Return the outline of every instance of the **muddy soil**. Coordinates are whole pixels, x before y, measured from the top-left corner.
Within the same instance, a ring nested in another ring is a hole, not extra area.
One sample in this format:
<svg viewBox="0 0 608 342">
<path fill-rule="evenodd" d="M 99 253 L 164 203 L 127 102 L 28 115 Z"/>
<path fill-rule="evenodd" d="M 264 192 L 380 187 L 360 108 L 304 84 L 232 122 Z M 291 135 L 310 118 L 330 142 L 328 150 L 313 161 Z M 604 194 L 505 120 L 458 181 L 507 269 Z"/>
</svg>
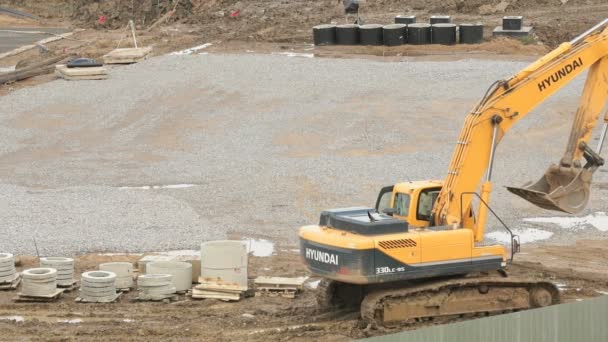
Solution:
<svg viewBox="0 0 608 342">
<path fill-rule="evenodd" d="M 280 297 L 251 297 L 238 302 L 230 303 L 214 300 L 192 300 L 184 296 L 174 303 L 135 302 L 136 292 L 125 293 L 116 304 L 82 304 L 73 302 L 79 291 L 67 292 L 58 302 L 38 304 L 13 302 L 16 291 L 0 292 L 0 328 L 3 334 L 0 340 L 29 340 L 34 339 L 72 341 L 85 339 L 94 341 L 121 340 L 141 341 L 158 340 L 198 340 L 265 341 L 271 340 L 292 341 L 321 340 L 328 341 L 341 341 L 414 329 L 439 323 L 433 322 L 404 325 L 398 327 L 369 329 L 359 318 L 357 312 L 347 310 L 321 311 L 315 305 L 315 290 L 309 286 L 293 300 Z M 545 245 L 527 248 L 508 269 L 511 275 L 552 281 L 560 287 L 563 302 L 569 302 L 597 296 L 608 291 L 608 266 L 598 261 L 608 259 L 608 245 L 603 241 L 584 240 L 570 246 Z M 261 275 L 284 276 L 300 276 L 308 274 L 299 261 L 299 256 L 293 247 L 283 249 L 271 257 L 250 257 L 250 278 Z M 125 261 L 136 262 L 141 255 L 104 255 L 96 254 L 77 257 L 77 273 L 95 269 L 99 263 L 113 261 Z M 20 257 L 21 269 L 36 266 L 38 260 L 34 257 Z M 18 322 L 1 318 L 8 316 L 20 316 L 24 321 Z"/>
<path fill-rule="evenodd" d="M 298 1 L 255 0 L 251 1 L 207 0 L 180 0 L 176 6 L 170 0 L 146 1 L 129 1 L 109 0 L 103 2 L 90 0 L 1 0 L 0 4 L 14 6 L 34 13 L 46 19 L 69 21 L 80 27 L 114 29 L 124 27 L 130 18 L 141 28 L 146 28 L 169 11 L 177 10 L 171 20 L 192 25 L 208 40 L 214 39 L 248 41 L 292 42 L 311 42 L 311 27 L 322 23 L 345 22 L 341 1 L 332 0 Z M 608 3 L 603 0 L 493 0 L 489 1 L 475 0 L 417 0 L 411 1 L 387 0 L 367 1 L 361 8 L 361 15 L 367 23 L 390 23 L 397 14 L 409 13 L 416 14 L 420 21 L 426 21 L 429 16 L 435 14 L 451 14 L 456 23 L 469 22 L 483 22 L 488 33 L 498 24 L 502 15 L 524 15 L 526 24 L 534 26 L 540 39 L 551 47 L 573 37 L 608 16 Z M 106 18 L 103 24 L 98 22 L 101 16 Z"/>
</svg>

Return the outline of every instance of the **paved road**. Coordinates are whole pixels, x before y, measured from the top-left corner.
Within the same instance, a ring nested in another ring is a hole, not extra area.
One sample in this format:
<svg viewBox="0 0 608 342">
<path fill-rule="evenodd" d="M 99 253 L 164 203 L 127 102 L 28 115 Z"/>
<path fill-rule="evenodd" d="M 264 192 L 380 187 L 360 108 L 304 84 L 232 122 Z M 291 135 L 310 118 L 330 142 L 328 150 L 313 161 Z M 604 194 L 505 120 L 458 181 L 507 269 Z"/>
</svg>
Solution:
<svg viewBox="0 0 608 342">
<path fill-rule="evenodd" d="M 22 28 L 0 27 L 0 53 L 3 53 L 12 50 L 21 46 L 31 44 L 51 36 L 47 34 L 39 34 L 25 33 L 28 32 L 34 32 L 38 31 L 59 34 L 70 31 L 68 29 L 58 28 Z M 14 32 L 3 32 L 3 30 L 19 31 L 24 33 Z"/>
<path fill-rule="evenodd" d="M 95 251 L 144 251 L 164 249 L 196 249 L 201 241 L 239 235 L 269 238 L 281 242 L 296 242 L 298 225 L 317 222 L 321 209 L 372 204 L 381 186 L 411 179 L 435 179 L 444 177 L 464 116 L 494 80 L 509 76 L 528 64 L 520 62 L 467 60 L 448 62 L 404 62 L 387 63 L 354 59 L 325 59 L 262 55 L 161 56 L 135 65 L 113 68 L 108 81 L 69 82 L 61 80 L 12 92 L 0 102 L 0 250 L 33 253 L 31 237 L 35 236 L 44 254 Z M 504 185 L 520 185 L 529 180 L 536 180 L 550 163 L 558 161 L 565 146 L 583 81 L 578 79 L 520 123 L 497 148 L 492 205 L 513 227 L 527 226 L 522 218 L 554 214 L 534 207 L 506 192 Z M 608 237 L 596 229 L 565 229 L 548 225 L 555 242 L 568 242 L 581 237 Z M 607 186 L 593 188 L 592 202 L 585 214 L 606 210 Z M 608 173 L 597 172 L 596 182 L 607 184 Z M 493 220 L 489 231 L 499 229 Z"/>
</svg>

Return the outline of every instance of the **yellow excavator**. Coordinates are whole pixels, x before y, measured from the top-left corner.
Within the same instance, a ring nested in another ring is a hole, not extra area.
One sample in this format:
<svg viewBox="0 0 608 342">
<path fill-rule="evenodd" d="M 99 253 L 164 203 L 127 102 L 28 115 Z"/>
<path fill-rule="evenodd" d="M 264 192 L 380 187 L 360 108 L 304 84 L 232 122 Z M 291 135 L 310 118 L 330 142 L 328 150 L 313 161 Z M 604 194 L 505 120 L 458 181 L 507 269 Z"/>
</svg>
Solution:
<svg viewBox="0 0 608 342">
<path fill-rule="evenodd" d="M 360 307 L 361 317 L 368 322 L 382 325 L 467 315 L 492 314 L 545 306 L 559 302 L 559 291 L 551 282 L 517 279 L 507 276 L 505 269 L 519 250 L 519 240 L 489 206 L 494 158 L 497 145 L 514 124 L 525 117 L 535 107 L 587 69 L 588 73 L 565 153 L 558 165 L 551 165 L 539 181 L 508 190 L 542 208 L 569 213 L 579 213 L 588 203 L 592 175 L 605 161 L 599 156 L 608 126 L 608 112 L 604 118 L 604 124 L 596 150 L 587 145 L 608 97 L 608 18 L 573 40 L 563 44 L 510 78 L 495 82 L 467 116 L 453 154 L 445 180 L 407 181 L 381 189 L 374 208 L 359 207 L 327 210 L 321 213 L 319 224 L 301 227 L 299 233 L 302 260 L 313 274 L 322 278 L 317 299 L 321 306 L 346 305 Z M 484 232 L 489 211 L 494 214 L 511 236 L 510 246 L 484 244 Z"/>
</svg>

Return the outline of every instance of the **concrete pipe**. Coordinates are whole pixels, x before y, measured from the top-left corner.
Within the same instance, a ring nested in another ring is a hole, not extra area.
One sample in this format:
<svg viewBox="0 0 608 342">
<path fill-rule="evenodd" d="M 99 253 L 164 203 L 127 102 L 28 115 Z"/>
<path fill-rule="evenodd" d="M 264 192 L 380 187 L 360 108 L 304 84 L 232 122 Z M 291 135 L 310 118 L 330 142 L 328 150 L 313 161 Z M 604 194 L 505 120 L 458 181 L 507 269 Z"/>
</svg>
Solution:
<svg viewBox="0 0 608 342">
<path fill-rule="evenodd" d="M 336 45 L 336 25 L 330 24 L 326 24 L 324 25 L 318 25 L 313 27 L 313 37 L 314 45 L 318 46 L 331 45 Z"/>
<path fill-rule="evenodd" d="M 74 281 L 73 277 L 74 267 L 74 259 L 70 258 L 58 257 L 46 257 L 40 259 L 40 266 L 42 267 L 53 268 L 57 270 L 57 284 L 61 286 L 67 286 L 72 285 Z"/>
<path fill-rule="evenodd" d="M 114 282 L 116 278 L 116 274 L 112 272 L 102 271 L 90 271 L 82 274 L 81 277 L 82 280 L 91 283 L 101 283 Z"/>
<path fill-rule="evenodd" d="M 0 253 L 0 267 L 4 267 L 13 266 L 14 268 L 14 261 L 15 263 L 14 257 L 12 254 L 8 253 Z"/>
<path fill-rule="evenodd" d="M 137 280 L 140 295 L 149 299 L 158 300 L 170 297 L 177 291 L 176 287 L 173 285 L 172 280 L 173 276 L 170 274 L 148 274 L 139 276 Z M 151 263 L 147 266 L 147 270 L 150 270 Z"/>
<path fill-rule="evenodd" d="M 115 282 L 117 277 L 115 273 L 106 271 L 90 271 L 82 274 L 81 276 L 80 297 L 86 301 L 101 302 L 113 300 L 116 294 L 116 289 Z"/>
<path fill-rule="evenodd" d="M 55 269 L 49 268 L 34 268 L 25 270 L 22 274 L 23 280 L 22 288 L 21 290 L 23 295 L 30 296 L 46 296 L 54 294 L 57 289 L 57 274 Z"/>
<path fill-rule="evenodd" d="M 141 275 L 137 277 L 138 286 L 160 286 L 170 284 L 172 280 L 172 274 L 147 274 L 145 275 Z"/>
<path fill-rule="evenodd" d="M 339 45 L 359 45 L 359 25 L 353 24 L 346 24 L 344 25 L 338 25 L 336 28 L 336 43 Z"/>
<path fill-rule="evenodd" d="M 226 240 L 221 241 L 215 241 L 205 242 L 201 244 L 201 278 L 221 279 L 224 282 L 235 283 L 246 289 L 248 285 L 248 258 L 247 247 L 242 241 Z"/>
<path fill-rule="evenodd" d="M 192 264 L 187 262 L 171 261 L 160 261 L 148 264 L 147 269 L 147 273 L 152 274 L 169 274 L 173 277 L 171 281 L 177 291 L 186 291 L 192 288 Z"/>
<path fill-rule="evenodd" d="M 383 44 L 383 26 L 378 24 L 368 24 L 360 26 L 359 31 L 359 41 L 361 45 L 366 45 L 377 46 Z"/>
<path fill-rule="evenodd" d="M 109 263 L 104 263 L 99 265 L 99 269 L 103 271 L 109 271 L 115 273 L 117 277 L 115 282 L 116 288 L 121 289 L 125 289 L 134 287 L 133 276 L 133 264 L 128 262 L 111 262 Z"/>
</svg>

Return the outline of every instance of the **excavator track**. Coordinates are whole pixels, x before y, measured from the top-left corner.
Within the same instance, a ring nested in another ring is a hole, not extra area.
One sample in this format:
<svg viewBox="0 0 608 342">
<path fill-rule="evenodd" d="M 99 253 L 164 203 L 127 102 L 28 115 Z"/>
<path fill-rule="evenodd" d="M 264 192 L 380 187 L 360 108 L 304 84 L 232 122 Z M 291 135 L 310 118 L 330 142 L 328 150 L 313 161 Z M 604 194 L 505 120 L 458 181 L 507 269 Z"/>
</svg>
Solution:
<svg viewBox="0 0 608 342">
<path fill-rule="evenodd" d="M 398 289 L 380 289 L 369 292 L 361 303 L 361 316 L 364 321 L 383 326 L 405 323 L 412 323 L 439 318 L 458 318 L 467 316 L 496 314 L 546 306 L 556 304 L 560 301 L 558 289 L 550 282 L 496 278 L 480 277 L 476 278 L 465 278 L 436 281 Z"/>
</svg>

